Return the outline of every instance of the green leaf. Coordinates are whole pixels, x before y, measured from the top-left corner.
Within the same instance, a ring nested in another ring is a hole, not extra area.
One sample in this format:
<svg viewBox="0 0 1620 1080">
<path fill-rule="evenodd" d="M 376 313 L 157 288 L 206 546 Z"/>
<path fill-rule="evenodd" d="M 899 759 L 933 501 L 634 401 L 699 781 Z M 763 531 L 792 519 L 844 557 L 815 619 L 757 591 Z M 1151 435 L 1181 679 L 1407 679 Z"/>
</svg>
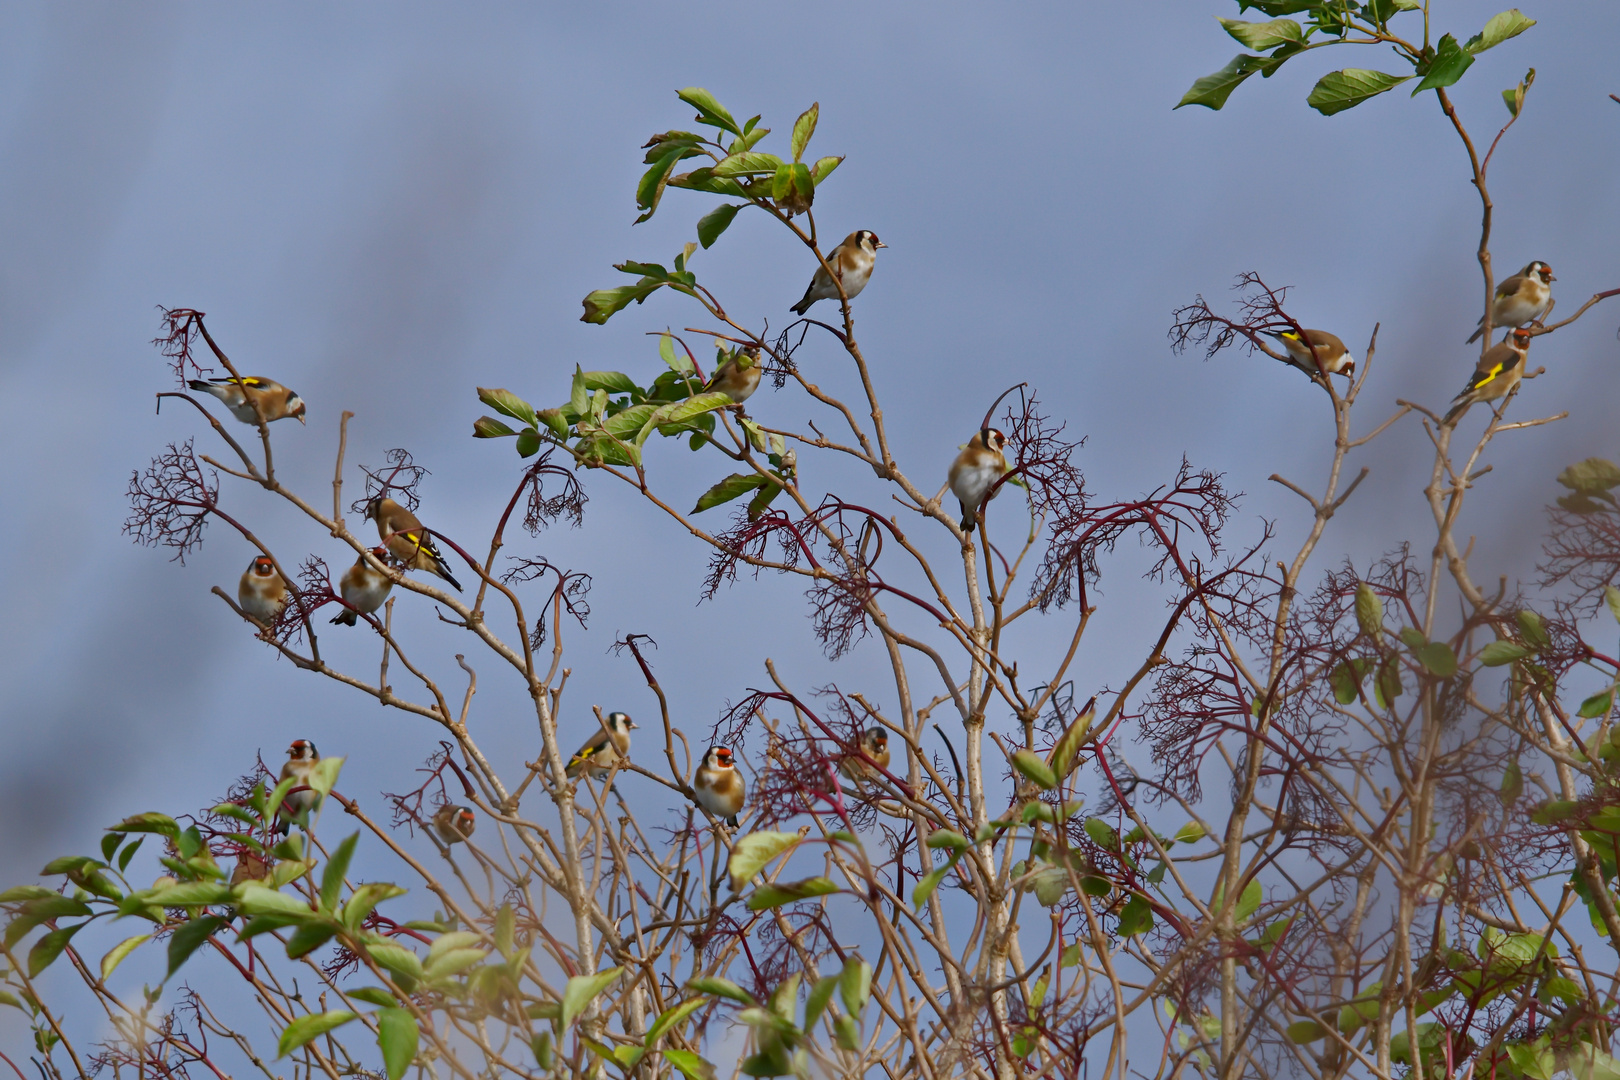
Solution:
<svg viewBox="0 0 1620 1080">
<path fill-rule="evenodd" d="M 1052 768 L 1039 756 L 1027 749 L 1018 749 L 1011 755 L 1010 762 L 1017 771 L 1032 782 L 1043 789 L 1051 789 L 1057 785 L 1057 778 Z"/>
<path fill-rule="evenodd" d="M 78 931 L 88 924 L 88 921 L 65 927 L 60 927 L 45 934 L 38 939 L 30 950 L 27 959 L 27 965 L 30 977 L 36 977 L 53 963 Z"/>
<path fill-rule="evenodd" d="M 1372 983 L 1362 989 L 1356 997 L 1341 1007 L 1337 1019 L 1337 1025 L 1341 1034 L 1350 1035 L 1378 1016 L 1382 984 L 1380 980 Z"/>
<path fill-rule="evenodd" d="M 703 976 L 687 981 L 686 990 L 714 995 L 748 1005 L 752 1005 L 756 1003 L 752 995 L 732 981 L 716 976 Z"/>
<path fill-rule="evenodd" d="M 1530 651 L 1517 643 L 1506 639 L 1500 639 L 1488 643 L 1481 651 L 1479 655 L 1480 662 L 1487 667 L 1502 666 L 1516 661 L 1530 655 Z"/>
<path fill-rule="evenodd" d="M 737 213 L 742 207 L 736 204 L 722 204 L 701 218 L 697 224 L 697 233 L 700 244 L 706 250 L 710 248 L 729 226 Z"/>
<path fill-rule="evenodd" d="M 380 987 L 372 987 L 368 986 L 355 989 L 344 989 L 347 997 L 383 1007 L 395 1007 L 398 1003 L 393 994 Z"/>
<path fill-rule="evenodd" d="M 728 863 L 728 870 L 734 890 L 738 890 L 749 881 L 768 863 L 783 853 L 797 846 L 801 839 L 798 833 L 764 831 L 747 834 L 735 842 Z"/>
<path fill-rule="evenodd" d="M 1556 482 L 1570 489 L 1591 494 L 1600 494 L 1620 485 L 1620 467 L 1604 459 L 1593 457 L 1568 467 L 1558 474 Z"/>
<path fill-rule="evenodd" d="M 855 1017 L 860 1016 L 869 998 L 873 971 L 871 965 L 858 957 L 850 957 L 845 963 L 839 978 L 839 991 L 841 1000 L 850 1016 Z"/>
<path fill-rule="evenodd" d="M 1291 19 L 1281 18 L 1264 23 L 1248 22 L 1218 17 L 1218 21 L 1228 33 L 1246 47 L 1257 52 L 1263 52 L 1287 43 L 1303 43 L 1304 37 L 1300 24 Z"/>
<path fill-rule="evenodd" d="M 1335 667 L 1328 678 L 1336 701 L 1343 705 L 1353 704 L 1359 697 L 1360 673 L 1351 661 L 1344 661 Z"/>
<path fill-rule="evenodd" d="M 405 894 L 407 890 L 391 883 L 381 882 L 368 882 L 358 887 L 344 905 L 340 917 L 342 922 L 352 930 L 357 928 L 377 905 L 383 901 Z"/>
<path fill-rule="evenodd" d="M 1355 604 L 1355 613 L 1358 625 L 1362 633 L 1376 641 L 1382 639 L 1384 611 L 1382 601 L 1368 583 L 1362 582 L 1357 585 Z"/>
<path fill-rule="evenodd" d="M 368 941 L 365 946 L 366 953 L 380 966 L 400 977 L 414 981 L 422 979 L 424 972 L 420 958 L 413 950 L 392 941 Z"/>
<path fill-rule="evenodd" d="M 166 907 L 194 907 L 226 903 L 233 899 L 233 891 L 229 885 L 211 881 L 181 883 L 156 890 L 145 897 L 145 903 Z"/>
<path fill-rule="evenodd" d="M 644 1040 L 644 1045 L 649 1048 L 664 1034 L 692 1014 L 708 1004 L 707 1000 L 701 997 L 693 997 L 666 1010 L 660 1014 L 648 1030 Z"/>
<path fill-rule="evenodd" d="M 921 878 L 913 889 L 912 900 L 914 907 L 919 908 L 924 904 L 955 865 L 957 856 L 953 855 L 944 865 L 932 870 Z"/>
<path fill-rule="evenodd" d="M 1444 642 L 1435 641 L 1427 644 L 1417 651 L 1417 660 L 1432 674 L 1441 678 L 1449 678 L 1457 672 L 1457 660 L 1450 646 Z"/>
<path fill-rule="evenodd" d="M 761 516 L 783 489 L 780 484 L 772 482 L 762 487 L 749 503 L 746 512 L 749 521 L 755 521 Z"/>
<path fill-rule="evenodd" d="M 1116 830 L 1107 822 L 1099 818 L 1087 818 L 1084 824 L 1084 830 L 1094 843 L 1107 850 L 1118 850 L 1119 842 Z"/>
<path fill-rule="evenodd" d="M 811 168 L 811 181 L 818 186 L 844 160 L 842 156 L 827 156 L 817 160 Z"/>
<path fill-rule="evenodd" d="M 341 1009 L 318 1014 L 312 1014 L 299 1017 L 285 1028 L 278 1043 L 278 1058 L 284 1057 L 293 1050 L 303 1047 L 316 1038 L 356 1018 L 356 1013 Z"/>
<path fill-rule="evenodd" d="M 342 841 L 332 854 L 324 868 L 320 890 L 320 909 L 329 914 L 335 911 L 344 883 L 345 876 L 359 837 L 359 831 Z"/>
<path fill-rule="evenodd" d="M 1078 761 L 1079 753 L 1084 744 L 1095 715 L 1094 709 L 1088 709 L 1077 717 L 1065 730 L 1056 742 L 1048 757 L 1048 763 L 1055 777 L 1059 779 L 1065 778 L 1072 773 Z"/>
<path fill-rule="evenodd" d="M 1585 699 L 1579 708 L 1578 715 L 1583 718 L 1598 718 L 1607 716 L 1613 707 L 1614 688 L 1610 689 L 1591 696 Z"/>
<path fill-rule="evenodd" d="M 697 87 L 689 87 L 677 92 L 677 96 L 698 110 L 697 120 L 705 125 L 722 129 L 739 136 L 743 134 L 729 112 L 705 89 Z"/>
<path fill-rule="evenodd" d="M 772 909 L 798 900 L 840 892 L 838 886 L 828 878 L 821 876 L 793 882 L 760 885 L 747 902 L 748 909 L 755 911 Z"/>
<path fill-rule="evenodd" d="M 1287 1027 L 1287 1036 L 1290 1042 L 1303 1045 L 1324 1038 L 1328 1033 L 1327 1029 L 1319 1022 L 1312 1020 L 1305 1020 L 1292 1023 Z"/>
<path fill-rule="evenodd" d="M 1307 99 L 1307 104 L 1326 116 L 1352 108 L 1373 97 L 1383 93 L 1408 80 L 1414 76 L 1396 76 L 1373 70 L 1359 69 L 1344 69 L 1328 74 L 1318 81 Z"/>
<path fill-rule="evenodd" d="M 117 825 L 110 827 L 108 831 L 122 833 L 157 833 L 173 840 L 178 838 L 180 830 L 178 825 L 170 816 L 149 812 L 133 815 Z"/>
<path fill-rule="evenodd" d="M 816 128 L 819 116 L 819 103 L 814 103 L 796 120 L 791 137 L 792 160 L 796 163 L 800 161 L 804 151 Z"/>
<path fill-rule="evenodd" d="M 667 1049 L 662 1051 L 663 1058 L 674 1066 L 688 1080 L 715 1080 L 715 1067 L 693 1051 L 674 1049 Z"/>
<path fill-rule="evenodd" d="M 488 955 L 483 949 L 468 947 L 451 949 L 435 954 L 434 950 L 430 950 L 430 955 L 424 966 L 424 977 L 429 980 L 443 979 L 453 977 L 483 962 Z"/>
<path fill-rule="evenodd" d="M 1540 650 L 1546 648 L 1550 643 L 1550 638 L 1544 621 L 1539 614 L 1526 608 L 1516 613 L 1516 623 L 1525 642 L 1532 650 Z"/>
<path fill-rule="evenodd" d="M 302 898 L 288 895 L 267 887 L 260 882 L 245 882 L 229 892 L 238 908 L 244 914 L 249 916 L 266 915 L 284 915 L 298 918 L 313 917 L 315 913 Z"/>
<path fill-rule="evenodd" d="M 854 1019 L 848 1016 L 837 1016 L 834 1021 L 835 1042 L 844 1050 L 854 1052 L 859 1051 L 859 1032 L 858 1027 Z"/>
<path fill-rule="evenodd" d="M 1498 793 L 1498 798 L 1504 806 L 1511 805 L 1521 794 L 1523 790 L 1523 776 L 1519 761 L 1515 759 L 1510 761 L 1504 772 Z"/>
<path fill-rule="evenodd" d="M 701 512 L 731 501 L 769 482 L 767 477 L 758 473 L 743 474 L 737 473 L 728 476 L 711 487 L 697 501 L 693 513 Z"/>
<path fill-rule="evenodd" d="M 1399 632 L 1399 639 L 1415 652 L 1428 645 L 1428 639 L 1421 631 L 1410 627 L 1404 627 Z"/>
<path fill-rule="evenodd" d="M 597 324 L 605 324 L 609 318 L 633 302 L 642 303 L 650 295 L 667 283 L 661 280 L 643 277 L 637 284 L 590 292 L 582 301 L 584 309 L 581 321 Z"/>
<path fill-rule="evenodd" d="M 1213 110 L 1222 108 L 1231 92 L 1252 74 L 1273 68 L 1282 61 L 1240 53 L 1220 70 L 1212 74 L 1197 79 L 1174 108 L 1178 109 L 1187 105 L 1202 105 Z"/>
<path fill-rule="evenodd" d="M 832 975 L 821 978 L 814 983 L 807 996 L 803 1023 L 801 1029 L 807 1033 L 812 1032 L 830 1000 L 832 994 L 841 980 L 841 975 Z"/>
<path fill-rule="evenodd" d="M 517 433 L 503 422 L 488 416 L 481 416 L 474 421 L 473 438 L 494 438 L 511 436 Z"/>
<path fill-rule="evenodd" d="M 633 437 L 645 427 L 659 407 L 651 402 L 633 406 L 607 418 L 603 426 L 608 433 L 618 438 Z"/>
<path fill-rule="evenodd" d="M 588 391 L 605 390 L 610 394 L 633 393 L 639 389 L 634 380 L 626 374 L 615 371 L 588 371 L 580 373 L 585 387 Z"/>
<path fill-rule="evenodd" d="M 637 207 L 646 211 L 634 221 L 638 225 L 653 216 L 664 192 L 670 173 L 678 161 L 692 154 L 690 147 L 677 146 L 658 159 L 644 174 L 637 186 L 636 199 Z"/>
<path fill-rule="evenodd" d="M 1615 620 L 1620 623 L 1620 590 L 1611 584 L 1605 588 L 1605 598 L 1607 606 Z"/>
<path fill-rule="evenodd" d="M 784 163 L 776 155 L 751 151 L 729 155 L 714 166 L 712 170 L 714 175 L 723 178 L 765 174 L 774 175 Z"/>
<path fill-rule="evenodd" d="M 947 829 L 937 829 L 930 834 L 926 841 L 926 847 L 933 849 L 946 848 L 955 851 L 966 850 L 970 845 L 968 839 L 960 833 Z"/>
<path fill-rule="evenodd" d="M 569 978 L 563 994 L 559 1018 L 562 1030 L 566 1031 L 593 1001 L 620 977 L 623 969 L 619 966 L 590 975 L 576 976 Z"/>
<path fill-rule="evenodd" d="M 1413 97 L 1426 90 L 1450 86 L 1457 82 L 1474 60 L 1473 52 L 1464 50 L 1449 32 L 1441 38 L 1436 47 L 1435 55 L 1429 62 L 1426 74 L 1412 93 Z"/>
<path fill-rule="evenodd" d="M 508 390 L 501 388 L 480 388 L 476 390 L 480 401 L 504 415 L 511 417 L 531 426 L 537 426 L 536 415 L 531 405 Z"/>
<path fill-rule="evenodd" d="M 1531 817 L 1532 822 L 1542 825 L 1548 825 L 1565 820 L 1575 815 L 1578 811 L 1580 806 L 1579 802 L 1568 800 L 1550 800 L 1543 803 L 1532 812 Z"/>
<path fill-rule="evenodd" d="M 339 756 L 320 758 L 309 772 L 307 782 L 308 786 L 317 796 L 322 798 L 331 792 L 334 787 L 346 758 Z"/>
<path fill-rule="evenodd" d="M 1145 932 L 1152 928 L 1154 920 L 1152 910 L 1145 898 L 1139 895 L 1132 895 L 1121 910 L 1117 931 L 1121 937 L 1128 937 Z"/>
<path fill-rule="evenodd" d="M 378 1043 L 389 1080 L 400 1080 L 416 1055 L 419 1037 L 418 1025 L 412 1014 L 406 1009 L 394 1007 L 380 1009 L 376 1015 L 378 1026 Z"/>
<path fill-rule="evenodd" d="M 1523 32 L 1536 24 L 1535 20 L 1529 18 L 1516 8 L 1498 14 L 1490 19 L 1480 33 L 1475 35 L 1468 40 L 1464 47 L 1470 54 L 1476 54 L 1491 48 Z"/>
<path fill-rule="evenodd" d="M 1246 920 L 1258 910 L 1262 900 L 1262 887 L 1258 879 L 1252 879 L 1245 887 L 1234 909 L 1234 918 L 1240 922 Z"/>
<path fill-rule="evenodd" d="M 1195 821 L 1186 823 L 1174 836 L 1172 841 L 1191 844 L 1198 842 L 1206 836 L 1206 831 L 1202 825 Z"/>
<path fill-rule="evenodd" d="M 1041 905 L 1049 908 L 1055 906 L 1069 890 L 1070 882 L 1068 873 L 1060 867 L 1048 866 L 1036 873 L 1032 884 L 1037 900 Z"/>
<path fill-rule="evenodd" d="M 103 980 L 109 977 L 129 954 L 141 945 L 151 939 L 151 933 L 128 938 L 112 948 L 102 959 L 100 966 L 100 972 Z"/>
<path fill-rule="evenodd" d="M 227 924 L 227 919 L 213 915 L 203 915 L 188 921 L 175 930 L 169 940 L 168 953 L 168 966 L 165 980 L 173 975 L 199 947 L 203 945 L 214 932 Z"/>
<path fill-rule="evenodd" d="M 679 424 L 711 411 L 729 406 L 734 402 L 728 394 L 717 392 L 697 394 L 683 401 L 662 406 L 655 417 L 656 422 L 662 425 Z"/>
<path fill-rule="evenodd" d="M 1400 675 L 1400 663 L 1397 657 L 1392 654 L 1380 666 L 1375 684 L 1375 700 L 1380 708 L 1390 708 L 1403 691 Z"/>
<path fill-rule="evenodd" d="M 51 889 L 36 885 L 24 885 L 10 888 L 0 894 L 0 904 L 18 903 L 24 901 L 54 898 L 65 900 L 83 910 L 77 913 L 89 914 L 90 909 L 81 903 L 62 896 Z"/>
</svg>

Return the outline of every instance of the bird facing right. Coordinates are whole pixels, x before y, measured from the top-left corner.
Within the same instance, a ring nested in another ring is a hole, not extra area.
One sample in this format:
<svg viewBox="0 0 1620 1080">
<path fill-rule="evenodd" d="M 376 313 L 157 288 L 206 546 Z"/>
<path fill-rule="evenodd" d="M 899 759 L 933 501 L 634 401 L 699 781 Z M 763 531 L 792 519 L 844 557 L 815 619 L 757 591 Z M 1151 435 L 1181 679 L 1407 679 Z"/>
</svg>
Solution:
<svg viewBox="0 0 1620 1080">
<path fill-rule="evenodd" d="M 873 726 L 862 733 L 859 746 L 860 752 L 847 755 L 839 765 L 840 773 L 856 781 L 874 778 L 878 775 L 878 770 L 887 770 L 891 760 L 887 731 L 881 727 Z"/>
<path fill-rule="evenodd" d="M 1547 264 L 1538 260 L 1530 263 L 1519 273 L 1504 280 L 1497 287 L 1493 295 L 1492 314 L 1492 328 L 1508 328 L 1521 326 L 1543 316 L 1551 302 L 1550 283 L 1556 280 Z M 1483 316 L 1478 327 L 1468 340 L 1471 344 L 1483 334 Z"/>
<path fill-rule="evenodd" d="M 858 230 L 852 233 L 826 256 L 826 263 L 843 287 L 846 298 L 854 299 L 865 287 L 875 266 L 875 250 L 886 247 L 871 230 Z M 802 299 L 789 309 L 803 316 L 815 302 L 824 299 L 837 299 L 839 294 L 837 285 L 825 268 L 818 267 Z"/>
<path fill-rule="evenodd" d="M 473 835 L 476 827 L 476 816 L 470 808 L 446 803 L 434 814 L 431 824 L 442 842 L 447 846 L 466 841 Z"/>
<path fill-rule="evenodd" d="M 1501 399 L 1519 385 L 1525 371 L 1526 357 L 1531 335 L 1527 329 L 1513 329 L 1501 342 L 1487 350 L 1477 363 L 1475 371 L 1456 398 L 1443 420 L 1444 425 L 1452 425 L 1473 403 Z"/>
<path fill-rule="evenodd" d="M 630 731 L 637 727 L 629 715 L 621 712 L 613 712 L 606 715 L 606 731 L 599 728 L 576 752 L 566 765 L 566 775 L 572 779 L 587 771 L 595 778 L 605 777 L 617 760 L 628 755 L 630 743 Z"/>
<path fill-rule="evenodd" d="M 991 488 L 1009 470 L 1004 451 L 1007 439 L 998 429 L 985 428 L 974 435 L 958 455 L 950 468 L 949 477 L 950 490 L 958 497 L 962 514 L 961 528 L 966 533 L 972 532 L 981 503 Z"/>
<path fill-rule="evenodd" d="M 733 351 L 718 365 L 704 391 L 726 393 L 737 405 L 745 402 L 759 386 L 762 370 L 757 349 L 746 348 Z"/>
<path fill-rule="evenodd" d="M 221 400 L 234 417 L 244 423 L 257 424 L 259 420 L 255 402 L 263 412 L 266 423 L 290 417 L 305 423 L 306 405 L 297 394 L 277 382 L 258 376 L 245 376 L 239 380 L 231 377 L 206 380 L 191 380 L 188 384 L 190 389 L 210 394 Z"/>
<path fill-rule="evenodd" d="M 1306 329 L 1302 340 L 1300 335 L 1292 331 L 1287 331 L 1274 335 L 1287 351 L 1293 363 L 1310 375 L 1315 376 L 1319 370 L 1331 374 L 1353 375 L 1356 361 L 1340 338 L 1326 331 Z"/>
<path fill-rule="evenodd" d="M 744 781 L 736 768 L 731 750 L 724 746 L 714 746 L 707 751 L 694 777 L 693 790 L 697 803 L 734 829 L 738 824 L 738 816 L 744 805 L 746 793 Z"/>
</svg>

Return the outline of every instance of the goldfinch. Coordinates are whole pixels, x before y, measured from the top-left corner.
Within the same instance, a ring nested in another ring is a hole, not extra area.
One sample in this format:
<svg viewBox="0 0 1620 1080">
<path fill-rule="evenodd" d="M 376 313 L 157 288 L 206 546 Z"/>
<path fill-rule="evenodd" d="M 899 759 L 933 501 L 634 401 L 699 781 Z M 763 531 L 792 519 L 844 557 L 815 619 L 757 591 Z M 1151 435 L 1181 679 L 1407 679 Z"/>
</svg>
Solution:
<svg viewBox="0 0 1620 1080">
<path fill-rule="evenodd" d="M 415 515 L 410 511 L 390 498 L 383 497 L 374 500 L 367 506 L 366 517 L 376 521 L 380 538 L 390 554 L 410 569 L 436 574 L 461 592 L 461 587 L 451 573 L 448 565 Z"/>
<path fill-rule="evenodd" d="M 826 262 L 843 286 L 845 294 L 849 299 L 855 298 L 865 287 L 873 270 L 876 249 L 888 247 L 870 230 L 858 230 L 850 235 L 826 256 Z M 837 286 L 824 268 L 818 268 L 801 301 L 789 309 L 800 315 L 805 314 L 813 304 L 822 299 L 836 299 L 839 295 Z"/>
<path fill-rule="evenodd" d="M 840 764 L 840 771 L 848 778 L 858 781 L 874 778 L 878 775 L 878 769 L 887 770 L 891 761 L 887 730 L 875 726 L 863 732 L 859 743 L 860 752 L 847 755 Z M 862 754 L 872 762 L 864 760 Z M 872 763 L 877 764 L 875 770 Z"/>
<path fill-rule="evenodd" d="M 238 602 L 243 611 L 266 627 L 272 626 L 285 608 L 288 598 L 287 584 L 269 557 L 261 555 L 254 558 L 239 580 Z"/>
<path fill-rule="evenodd" d="M 961 526 L 964 532 L 972 532 L 980 504 L 989 490 L 1009 469 L 1003 450 L 1007 440 L 998 429 L 986 428 L 976 434 L 961 451 L 949 470 L 949 487 L 959 500 L 963 516 Z"/>
<path fill-rule="evenodd" d="M 385 573 L 373 568 L 362 555 L 341 577 L 339 591 L 344 602 L 350 606 L 329 621 L 334 624 L 355 626 L 360 614 L 371 614 L 380 608 L 391 592 L 393 582 Z M 387 555 L 384 547 L 371 548 L 371 554 L 380 561 Z"/>
<path fill-rule="evenodd" d="M 757 350 L 743 349 L 732 353 L 718 366 L 708 384 L 704 387 L 704 391 L 725 393 L 735 402 L 740 404 L 748 399 L 759 386 L 762 370 Z"/>
<path fill-rule="evenodd" d="M 1495 328 L 1516 327 L 1540 318 L 1545 312 L 1551 301 L 1550 283 L 1556 280 L 1547 264 L 1540 261 L 1532 261 L 1521 272 L 1502 281 L 1495 290 L 1492 307 L 1492 323 Z M 1477 341 L 1483 332 L 1483 316 L 1479 326 L 1469 339 L 1469 343 Z"/>
<path fill-rule="evenodd" d="M 1352 375 L 1356 360 L 1349 352 L 1341 339 L 1326 331 L 1306 329 L 1302 340 L 1299 334 L 1289 331 L 1273 335 L 1285 348 L 1294 364 L 1314 377 L 1318 372 L 1318 359 L 1322 370 L 1329 374 Z"/>
<path fill-rule="evenodd" d="M 471 808 L 449 804 L 440 807 L 432 819 L 432 826 L 442 842 L 448 846 L 467 840 L 473 835 L 476 827 L 476 816 Z"/>
<path fill-rule="evenodd" d="M 619 758 L 627 756 L 630 744 L 629 732 L 637 727 L 629 716 L 621 712 L 614 712 L 607 715 L 607 731 L 599 730 L 579 748 L 569 761 L 565 774 L 570 778 L 576 778 L 588 770 L 593 777 L 599 778 L 606 775 L 611 767 Z"/>
<path fill-rule="evenodd" d="M 699 805 L 734 829 L 738 824 L 738 815 L 744 806 L 746 791 L 744 781 L 736 768 L 730 748 L 716 745 L 707 751 L 695 775 L 693 785 L 696 800 Z"/>
<path fill-rule="evenodd" d="M 289 760 L 283 764 L 277 781 L 294 780 L 294 787 L 285 796 L 278 810 L 278 830 L 285 835 L 289 831 L 293 820 L 311 810 L 319 803 L 319 797 L 316 792 L 306 786 L 311 772 L 319 760 L 319 754 L 314 744 L 303 738 L 290 743 Z"/>
<path fill-rule="evenodd" d="M 1530 335 L 1527 329 L 1513 329 L 1502 341 L 1485 352 L 1478 362 L 1476 369 L 1444 418 L 1443 424 L 1452 425 L 1474 402 L 1493 401 L 1502 398 L 1518 385 L 1523 376 Z"/>
<path fill-rule="evenodd" d="M 272 380 L 256 376 L 243 376 L 240 383 L 234 378 L 189 381 L 188 385 L 193 390 L 210 394 L 222 401 L 235 418 L 245 423 L 258 424 L 258 415 L 254 406 L 255 401 L 260 405 L 266 422 L 295 417 L 301 424 L 305 422 L 306 405 L 296 393 Z"/>
</svg>

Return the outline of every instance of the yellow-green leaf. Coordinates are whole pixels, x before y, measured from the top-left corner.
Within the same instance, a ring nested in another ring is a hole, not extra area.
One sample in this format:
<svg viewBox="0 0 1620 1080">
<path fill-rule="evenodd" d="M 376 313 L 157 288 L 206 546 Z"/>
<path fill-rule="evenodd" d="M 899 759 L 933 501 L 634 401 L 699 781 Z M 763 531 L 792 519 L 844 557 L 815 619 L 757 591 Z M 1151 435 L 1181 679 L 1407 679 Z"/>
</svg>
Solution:
<svg viewBox="0 0 1620 1080">
<path fill-rule="evenodd" d="M 356 1018 L 356 1014 L 347 1010 L 334 1010 L 326 1013 L 305 1015 L 296 1019 L 286 1027 L 279 1040 L 277 1058 L 284 1057 L 293 1050 L 301 1048 L 314 1039 Z"/>
</svg>

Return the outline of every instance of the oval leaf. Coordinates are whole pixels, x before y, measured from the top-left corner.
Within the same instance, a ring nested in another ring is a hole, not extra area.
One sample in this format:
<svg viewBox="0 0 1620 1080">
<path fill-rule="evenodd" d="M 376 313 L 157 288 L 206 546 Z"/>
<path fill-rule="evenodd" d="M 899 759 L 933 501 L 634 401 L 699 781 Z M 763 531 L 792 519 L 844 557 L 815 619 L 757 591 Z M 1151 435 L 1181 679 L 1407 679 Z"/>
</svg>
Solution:
<svg viewBox="0 0 1620 1080">
<path fill-rule="evenodd" d="M 729 226 L 742 206 L 735 204 L 722 204 L 699 220 L 697 224 L 697 233 L 700 244 L 706 250 L 710 248 Z"/>
<path fill-rule="evenodd" d="M 736 841 L 728 862 L 728 869 L 734 889 L 738 890 L 749 881 L 769 862 L 784 852 L 796 846 L 800 841 L 800 834 L 764 831 L 749 834 Z"/>
<path fill-rule="evenodd" d="M 747 902 L 749 910 L 757 911 L 775 908 L 787 903 L 808 898 L 836 893 L 840 891 L 836 884 L 823 876 L 787 883 L 761 884 Z"/>
<path fill-rule="evenodd" d="M 1044 789 L 1050 789 L 1056 786 L 1057 778 L 1052 768 L 1036 754 L 1026 749 L 1019 749 L 1012 754 L 1010 760 L 1016 770 L 1038 786 Z"/>
<path fill-rule="evenodd" d="M 563 995 L 559 1017 L 562 1029 L 566 1031 L 591 1002 L 620 977 L 623 968 L 615 967 L 592 975 L 576 976 L 569 979 Z"/>
<path fill-rule="evenodd" d="M 378 1041 L 389 1080 L 400 1080 L 416 1055 L 419 1037 L 416 1020 L 407 1009 L 390 1007 L 381 1009 L 377 1014 L 378 1032 Z"/>
<path fill-rule="evenodd" d="M 104 980 L 110 976 L 128 955 L 151 938 L 151 933 L 127 938 L 112 949 L 103 958 L 100 965 L 101 976 Z"/>
<path fill-rule="evenodd" d="M 284 1030 L 278 1044 L 278 1058 L 284 1057 L 291 1051 L 302 1047 L 314 1039 L 356 1018 L 356 1014 L 347 1010 L 334 1010 L 329 1012 L 303 1016 L 296 1019 Z"/>
<path fill-rule="evenodd" d="M 1373 70 L 1361 69 L 1344 69 L 1328 74 L 1319 80 L 1307 98 L 1307 104 L 1324 115 L 1331 115 L 1354 107 L 1374 96 L 1384 93 L 1415 76 L 1396 76 Z"/>
<path fill-rule="evenodd" d="M 1501 666 L 1522 659 L 1530 654 L 1528 649 L 1510 640 L 1503 639 L 1491 642 L 1482 649 L 1479 655 L 1480 662 L 1487 667 Z"/>
</svg>

